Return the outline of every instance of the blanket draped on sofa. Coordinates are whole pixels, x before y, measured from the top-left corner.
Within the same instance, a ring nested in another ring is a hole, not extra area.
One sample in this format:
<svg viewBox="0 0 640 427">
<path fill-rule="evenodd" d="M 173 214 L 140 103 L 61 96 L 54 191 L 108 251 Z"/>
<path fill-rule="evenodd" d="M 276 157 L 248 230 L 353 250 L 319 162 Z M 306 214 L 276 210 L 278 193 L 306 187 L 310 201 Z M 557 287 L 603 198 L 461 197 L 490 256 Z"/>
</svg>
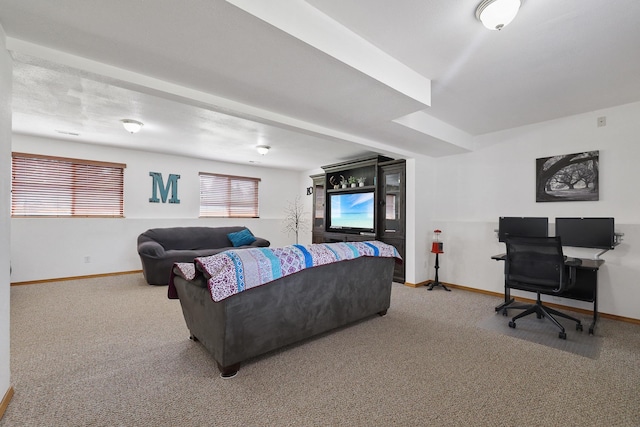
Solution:
<svg viewBox="0 0 640 427">
<path fill-rule="evenodd" d="M 280 248 L 257 248 L 230 250 L 211 256 L 195 258 L 194 263 L 175 263 L 169 286 L 169 298 L 178 298 L 173 285 L 173 278 L 176 274 L 188 280 L 193 280 L 200 270 L 205 275 L 213 301 L 217 302 L 238 293 L 270 282 L 305 269 L 335 262 L 367 256 L 372 257 L 393 257 L 400 261 L 401 257 L 395 247 L 378 241 L 369 241 L 365 242 L 347 242 L 306 245 L 293 245 Z"/>
</svg>

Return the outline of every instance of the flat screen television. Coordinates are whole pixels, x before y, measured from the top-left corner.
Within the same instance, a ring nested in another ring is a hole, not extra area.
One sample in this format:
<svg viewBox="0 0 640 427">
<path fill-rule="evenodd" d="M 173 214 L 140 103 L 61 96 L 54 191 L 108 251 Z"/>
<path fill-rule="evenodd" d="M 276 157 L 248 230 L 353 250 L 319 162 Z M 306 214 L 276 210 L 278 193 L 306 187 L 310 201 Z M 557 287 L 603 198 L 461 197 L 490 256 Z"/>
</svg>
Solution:
<svg viewBox="0 0 640 427">
<path fill-rule="evenodd" d="M 375 228 L 375 219 L 374 190 L 369 191 L 347 192 L 333 193 L 329 194 L 329 205 L 327 223 L 327 229 L 332 231 L 353 232 L 374 232 Z"/>
<path fill-rule="evenodd" d="M 499 227 L 498 236 L 500 242 L 505 242 L 506 237 L 510 236 L 525 237 L 548 237 L 548 217 L 499 217 Z"/>
<path fill-rule="evenodd" d="M 613 249 L 615 241 L 614 228 L 614 218 L 555 218 L 555 227 L 556 235 L 561 237 L 562 246 L 580 247 L 604 249 Z"/>
</svg>

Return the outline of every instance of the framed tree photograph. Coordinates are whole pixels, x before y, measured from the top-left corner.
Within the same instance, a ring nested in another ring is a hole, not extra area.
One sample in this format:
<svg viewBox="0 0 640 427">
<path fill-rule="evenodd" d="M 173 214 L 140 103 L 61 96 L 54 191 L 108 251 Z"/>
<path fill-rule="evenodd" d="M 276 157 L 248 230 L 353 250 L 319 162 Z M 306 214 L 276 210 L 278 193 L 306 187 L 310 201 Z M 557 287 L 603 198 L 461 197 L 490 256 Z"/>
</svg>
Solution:
<svg viewBox="0 0 640 427">
<path fill-rule="evenodd" d="M 555 156 L 536 159 L 536 202 L 579 201 L 599 201 L 599 151 L 589 151 L 585 152 Z"/>
</svg>

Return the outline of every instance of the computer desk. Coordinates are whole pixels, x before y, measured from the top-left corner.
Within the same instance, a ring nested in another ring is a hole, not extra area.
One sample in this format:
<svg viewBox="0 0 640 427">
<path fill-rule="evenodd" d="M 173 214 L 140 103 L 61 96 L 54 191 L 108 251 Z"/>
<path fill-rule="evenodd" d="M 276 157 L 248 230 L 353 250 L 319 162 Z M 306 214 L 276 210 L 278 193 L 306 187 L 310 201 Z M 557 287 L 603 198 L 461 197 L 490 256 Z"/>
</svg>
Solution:
<svg viewBox="0 0 640 427">
<path fill-rule="evenodd" d="M 599 259 L 573 258 L 581 260 L 581 264 L 576 266 L 576 280 L 575 284 L 572 288 L 557 296 L 565 298 L 589 302 L 593 302 L 593 319 L 589 329 L 589 334 L 593 334 L 596 324 L 598 316 L 597 301 L 597 276 L 599 268 L 604 264 L 604 259 Z M 507 285 L 505 280 L 504 302 L 494 308 L 496 312 L 508 309 L 508 305 L 514 302 L 514 299 L 510 297 L 510 289 Z M 494 255 L 490 258 L 498 261 L 505 261 L 506 257 L 506 253 Z M 566 258 L 569 262 L 572 258 Z M 549 295 L 552 293 L 545 293 Z"/>
</svg>

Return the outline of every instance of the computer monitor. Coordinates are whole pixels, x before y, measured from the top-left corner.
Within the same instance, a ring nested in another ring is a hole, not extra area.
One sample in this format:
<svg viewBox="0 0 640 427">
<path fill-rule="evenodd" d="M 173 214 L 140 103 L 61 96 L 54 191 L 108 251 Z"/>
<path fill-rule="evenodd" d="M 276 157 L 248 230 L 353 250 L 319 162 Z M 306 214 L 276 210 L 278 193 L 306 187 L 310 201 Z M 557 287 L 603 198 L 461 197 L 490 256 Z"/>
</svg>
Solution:
<svg viewBox="0 0 640 427">
<path fill-rule="evenodd" d="M 499 217 L 499 227 L 498 236 L 500 242 L 505 242 L 506 237 L 510 236 L 525 237 L 548 237 L 548 217 Z"/>
<path fill-rule="evenodd" d="M 555 228 L 556 236 L 561 236 L 561 242 L 563 246 L 594 248 L 605 249 L 613 249 L 615 241 L 614 228 L 614 218 L 579 218 L 555 218 Z"/>
</svg>

